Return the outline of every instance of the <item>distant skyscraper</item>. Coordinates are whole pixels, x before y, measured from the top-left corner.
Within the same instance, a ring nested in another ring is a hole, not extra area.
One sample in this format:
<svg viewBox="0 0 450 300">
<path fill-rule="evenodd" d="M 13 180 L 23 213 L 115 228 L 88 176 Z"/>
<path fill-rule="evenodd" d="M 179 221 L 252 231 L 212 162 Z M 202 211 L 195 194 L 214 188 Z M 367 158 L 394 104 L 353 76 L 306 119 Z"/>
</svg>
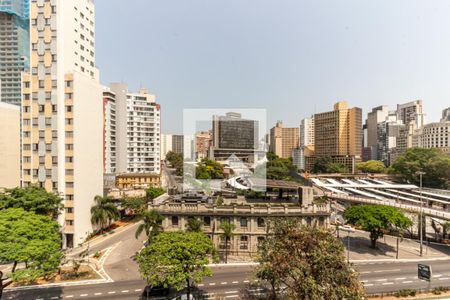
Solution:
<svg viewBox="0 0 450 300">
<path fill-rule="evenodd" d="M 217 160 L 227 160 L 232 154 L 244 161 L 251 162 L 255 161 L 255 152 L 259 146 L 258 129 L 258 122 L 254 120 L 243 119 L 240 113 L 231 112 L 226 114 L 226 116 L 213 116 L 212 129 L 212 145 L 210 149 L 210 158 Z"/>
<path fill-rule="evenodd" d="M 350 172 L 355 172 L 355 163 L 361 160 L 362 148 L 362 112 L 361 108 L 356 107 L 349 109 L 346 101 L 339 102 L 334 105 L 334 110 L 329 112 L 319 113 L 314 115 L 315 131 L 314 137 L 315 141 L 314 150 L 315 148 L 315 157 L 331 157 L 334 162 L 344 164 Z M 310 168 L 312 167 L 310 163 Z"/>
<path fill-rule="evenodd" d="M 206 158 L 208 153 L 208 150 L 211 144 L 212 138 L 211 133 L 212 132 L 208 131 L 197 132 L 195 141 L 196 145 L 195 149 L 196 153 L 196 158 L 199 159 Z"/>
<path fill-rule="evenodd" d="M 132 93 L 128 91 L 128 85 L 121 83 L 114 83 L 109 86 L 111 90 L 115 95 L 116 117 L 116 173 L 149 173 L 160 174 L 161 169 L 160 164 L 160 105 L 155 102 L 155 96 L 148 93 L 147 89 L 142 89 L 137 93 Z"/>
<path fill-rule="evenodd" d="M 182 135 L 172 135 L 172 151 L 175 153 L 179 154 L 184 155 L 184 136 Z"/>
<path fill-rule="evenodd" d="M 450 121 L 450 107 L 445 109 L 444 109 L 442 113 L 442 115 L 441 122 Z"/>
<path fill-rule="evenodd" d="M 378 146 L 378 124 L 379 124 L 385 121 L 389 113 L 388 106 L 379 106 L 374 108 L 369 112 L 366 120 L 367 138 L 367 145 L 369 157 L 365 157 L 369 160 L 376 160 L 381 159 L 377 152 Z"/>
<path fill-rule="evenodd" d="M 425 115 L 423 111 L 423 107 L 422 100 L 413 101 L 406 103 L 397 105 L 397 118 L 401 121 L 406 125 L 413 122 L 413 128 L 418 129 L 422 128 L 425 123 Z"/>
<path fill-rule="evenodd" d="M 292 150 L 299 147 L 299 127 L 291 128 L 287 128 L 283 127 L 282 121 L 277 122 L 275 127 L 270 130 L 270 144 L 269 151 L 273 152 L 278 156 L 282 158 L 287 158 L 292 157 Z"/>
<path fill-rule="evenodd" d="M 299 156 L 295 164 L 299 169 L 304 170 L 306 169 L 306 157 L 314 155 L 314 115 L 310 118 L 305 118 L 301 121 L 300 125 L 299 144 L 299 151 L 295 151 L 295 155 Z"/>
<path fill-rule="evenodd" d="M 30 55 L 30 39 L 29 16 L 29 0 L 0 0 L 0 92 L 0 101 L 16 105 L 20 105 L 22 96 L 21 91 L 21 72 L 28 71 Z"/>
<path fill-rule="evenodd" d="M 59 218 L 62 227 L 63 247 L 73 247 L 84 241 L 87 235 L 93 230 L 90 218 L 90 211 L 95 196 L 103 194 L 103 146 L 102 89 L 99 83 L 99 75 L 95 63 L 95 8 L 92 0 L 33 0 L 30 4 L 31 57 L 30 62 L 31 72 L 23 75 L 22 124 L 22 185 L 38 184 L 50 191 L 57 192 L 64 197 L 64 209 Z"/>
</svg>

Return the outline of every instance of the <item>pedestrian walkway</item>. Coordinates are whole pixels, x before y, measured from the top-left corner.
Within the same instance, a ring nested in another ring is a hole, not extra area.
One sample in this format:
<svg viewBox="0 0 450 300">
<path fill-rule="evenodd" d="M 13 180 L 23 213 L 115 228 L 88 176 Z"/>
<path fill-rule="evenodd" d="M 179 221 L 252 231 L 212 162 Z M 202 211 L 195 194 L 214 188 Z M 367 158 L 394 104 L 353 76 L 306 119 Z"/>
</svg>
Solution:
<svg viewBox="0 0 450 300">
<path fill-rule="evenodd" d="M 369 233 L 367 232 L 357 230 L 357 231 L 350 233 L 350 260 L 354 261 L 367 260 L 393 260 L 397 259 L 397 237 L 385 235 L 385 236 L 377 240 L 377 249 L 370 248 L 370 244 Z M 420 245 L 418 241 L 404 238 L 403 240 L 399 239 L 398 259 L 403 260 L 437 259 L 450 259 L 450 246 L 432 243 L 427 244 L 424 240 L 422 257 L 420 254 Z M 348 233 L 340 231 L 340 238 L 347 249 L 348 243 Z"/>
</svg>

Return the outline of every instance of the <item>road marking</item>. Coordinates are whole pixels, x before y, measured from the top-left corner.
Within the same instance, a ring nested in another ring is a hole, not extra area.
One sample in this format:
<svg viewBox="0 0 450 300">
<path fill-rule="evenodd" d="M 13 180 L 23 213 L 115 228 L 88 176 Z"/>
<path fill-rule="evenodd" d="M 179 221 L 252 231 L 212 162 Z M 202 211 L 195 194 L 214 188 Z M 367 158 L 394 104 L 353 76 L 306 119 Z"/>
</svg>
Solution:
<svg viewBox="0 0 450 300">
<path fill-rule="evenodd" d="M 406 284 L 407 283 L 412 283 L 414 281 L 405 281 L 401 282 Z"/>
<path fill-rule="evenodd" d="M 69 295 L 65 296 L 65 298 L 73 298 L 75 296 L 73 295 Z"/>
<path fill-rule="evenodd" d="M 43 298 L 36 298 L 36 300 L 43 300 Z"/>
<path fill-rule="evenodd" d="M 100 293 L 94 293 L 95 296 L 102 295 L 101 291 Z"/>
<path fill-rule="evenodd" d="M 50 299 L 59 299 L 59 296 L 53 296 L 55 297 L 51 297 Z"/>
<path fill-rule="evenodd" d="M 363 280 L 360 282 L 364 283 L 368 282 L 368 280 Z"/>
<path fill-rule="evenodd" d="M 395 280 L 405 280 L 407 278 L 404 277 L 400 277 L 402 278 L 395 278 Z"/>
<path fill-rule="evenodd" d="M 238 291 L 226 291 L 225 294 L 233 294 L 238 293 Z"/>
<path fill-rule="evenodd" d="M 225 298 L 236 298 L 240 296 L 238 295 L 229 295 L 225 296 Z"/>
<path fill-rule="evenodd" d="M 402 271 L 399 269 L 390 269 L 386 270 L 379 270 L 373 271 L 376 273 L 387 272 L 391 272 Z"/>
<path fill-rule="evenodd" d="M 212 286 L 216 284 L 217 283 L 209 283 L 210 286 Z"/>
<path fill-rule="evenodd" d="M 360 272 L 360 274 L 369 274 L 373 272 L 371 271 L 363 271 L 365 272 Z"/>
<path fill-rule="evenodd" d="M 130 291 L 128 290 L 123 290 L 120 292 L 124 293 L 128 293 Z"/>
<path fill-rule="evenodd" d="M 386 283 L 382 283 L 382 285 L 391 285 L 395 283 L 392 282 L 384 282 Z"/>
<path fill-rule="evenodd" d="M 135 292 L 139 292 L 143 290 L 141 289 L 135 289 Z"/>
<path fill-rule="evenodd" d="M 203 285 L 205 284 L 199 284 L 196 286 L 201 287 L 205 286 Z"/>
<path fill-rule="evenodd" d="M 234 281 L 231 283 L 235 284 L 239 283 L 239 281 Z"/>
<path fill-rule="evenodd" d="M 221 282 L 221 285 L 226 285 L 228 283 L 226 282 Z"/>
<path fill-rule="evenodd" d="M 365 284 L 366 287 L 375 285 L 373 284 Z"/>
<path fill-rule="evenodd" d="M 446 280 L 450 279 L 450 278 L 446 277 L 442 277 L 444 278 L 440 278 L 437 280 Z"/>
<path fill-rule="evenodd" d="M 108 294 L 115 294 L 117 292 L 113 291 L 109 291 L 111 292 L 108 292 Z"/>
<path fill-rule="evenodd" d="M 88 296 L 88 294 L 81 294 L 80 297 L 84 297 Z"/>
<path fill-rule="evenodd" d="M 387 281 L 387 279 L 379 279 L 375 281 L 381 281 L 379 282 L 383 281 Z"/>
<path fill-rule="evenodd" d="M 245 280 L 242 282 L 246 283 L 249 283 L 249 280 Z"/>
</svg>

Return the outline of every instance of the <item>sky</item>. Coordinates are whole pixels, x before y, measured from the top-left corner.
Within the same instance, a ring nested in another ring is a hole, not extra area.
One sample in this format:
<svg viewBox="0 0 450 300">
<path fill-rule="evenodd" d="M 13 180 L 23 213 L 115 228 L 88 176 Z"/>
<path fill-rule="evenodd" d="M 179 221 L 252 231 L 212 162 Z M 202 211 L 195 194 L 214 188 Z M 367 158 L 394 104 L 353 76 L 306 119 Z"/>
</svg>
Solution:
<svg viewBox="0 0 450 300">
<path fill-rule="evenodd" d="M 438 121 L 443 109 L 450 105 L 450 1 L 388 0 L 373 1 L 351 0 L 330 1 L 275 0 L 96 0 L 96 61 L 100 71 L 102 84 L 107 85 L 112 82 L 127 82 L 132 91 L 146 86 L 162 106 L 162 133 L 182 133 L 183 108 L 266 108 L 268 126 L 272 127 L 278 119 L 287 127 L 298 126 L 301 119 L 315 113 L 332 110 L 332 104 L 345 99 L 351 107 L 356 106 L 363 108 L 364 115 L 375 106 L 388 104 L 392 110 L 399 104 L 422 98 L 428 122 Z"/>
</svg>

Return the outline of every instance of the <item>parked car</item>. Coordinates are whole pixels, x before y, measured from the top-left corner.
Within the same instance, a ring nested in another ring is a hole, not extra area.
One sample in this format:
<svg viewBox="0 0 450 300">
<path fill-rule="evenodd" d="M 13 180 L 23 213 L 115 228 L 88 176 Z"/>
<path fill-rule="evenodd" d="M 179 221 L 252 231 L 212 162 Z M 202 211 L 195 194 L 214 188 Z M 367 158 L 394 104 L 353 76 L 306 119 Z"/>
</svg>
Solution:
<svg viewBox="0 0 450 300">
<path fill-rule="evenodd" d="M 145 287 L 142 293 L 142 299 L 165 299 L 165 295 L 166 297 L 170 292 L 170 288 L 166 287 L 162 286 L 164 285 L 156 286 L 149 286 L 149 285 Z"/>
</svg>

